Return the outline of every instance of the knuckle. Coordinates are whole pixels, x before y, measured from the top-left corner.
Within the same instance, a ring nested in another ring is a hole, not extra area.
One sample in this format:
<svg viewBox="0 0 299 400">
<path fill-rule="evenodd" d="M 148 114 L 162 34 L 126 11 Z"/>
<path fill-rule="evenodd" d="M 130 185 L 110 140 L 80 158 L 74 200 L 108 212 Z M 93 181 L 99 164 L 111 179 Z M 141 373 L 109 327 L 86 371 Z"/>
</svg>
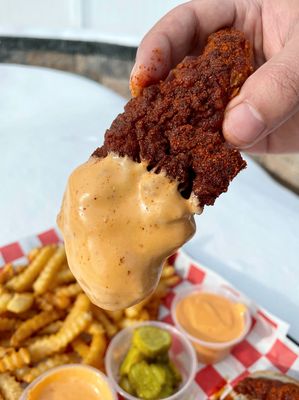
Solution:
<svg viewBox="0 0 299 400">
<path fill-rule="evenodd" d="M 291 103 L 297 103 L 299 99 L 299 73 L 294 66 L 284 63 L 276 63 L 278 64 L 273 64 L 271 70 L 269 71 L 270 77 L 270 85 L 269 89 L 272 91 L 273 89 L 278 91 L 283 99 L 287 100 Z"/>
</svg>

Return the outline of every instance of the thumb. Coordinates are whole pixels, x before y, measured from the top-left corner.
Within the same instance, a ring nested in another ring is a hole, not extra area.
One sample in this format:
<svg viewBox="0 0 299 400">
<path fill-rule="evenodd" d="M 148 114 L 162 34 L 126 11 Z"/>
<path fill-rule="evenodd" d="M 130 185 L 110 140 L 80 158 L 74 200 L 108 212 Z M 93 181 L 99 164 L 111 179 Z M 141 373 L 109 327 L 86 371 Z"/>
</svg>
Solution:
<svg viewBox="0 0 299 400">
<path fill-rule="evenodd" d="M 226 110 L 223 128 L 225 139 L 235 146 L 242 148 L 246 148 L 251 146 L 265 137 L 293 115 L 299 109 L 299 35 L 286 44 L 285 48 L 262 66 L 252 75 L 248 79 L 243 86 L 239 95 L 230 102 Z"/>
</svg>

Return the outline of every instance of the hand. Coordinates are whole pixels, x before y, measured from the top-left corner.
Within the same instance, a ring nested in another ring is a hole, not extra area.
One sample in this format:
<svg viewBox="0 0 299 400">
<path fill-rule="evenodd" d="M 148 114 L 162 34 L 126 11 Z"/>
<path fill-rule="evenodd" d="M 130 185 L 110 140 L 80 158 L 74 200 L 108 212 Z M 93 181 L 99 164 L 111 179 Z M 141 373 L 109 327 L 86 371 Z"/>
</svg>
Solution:
<svg viewBox="0 0 299 400">
<path fill-rule="evenodd" d="M 223 132 L 226 139 L 235 146 L 253 152 L 291 152 L 299 150 L 299 0 L 193 0 L 172 10 L 157 23 L 142 40 L 137 53 L 136 62 L 131 75 L 131 91 L 134 96 L 144 87 L 167 77 L 169 71 L 187 55 L 198 55 L 209 34 L 225 26 L 232 26 L 244 32 L 253 46 L 256 71 L 247 79 L 240 92 L 228 105 L 223 125 Z"/>
</svg>

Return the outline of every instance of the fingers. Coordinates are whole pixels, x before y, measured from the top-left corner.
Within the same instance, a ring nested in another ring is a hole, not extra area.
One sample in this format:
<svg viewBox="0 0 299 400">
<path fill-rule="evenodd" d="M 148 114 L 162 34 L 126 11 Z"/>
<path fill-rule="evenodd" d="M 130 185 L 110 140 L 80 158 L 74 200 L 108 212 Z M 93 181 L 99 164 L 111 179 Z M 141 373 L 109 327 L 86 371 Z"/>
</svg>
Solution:
<svg viewBox="0 0 299 400">
<path fill-rule="evenodd" d="M 299 58 L 298 54 L 299 46 L 299 33 L 297 37 L 293 37 L 286 45 L 282 52 L 276 55 L 256 71 L 244 84 L 239 95 L 231 101 L 227 109 L 223 127 L 224 135 L 229 142 L 238 147 L 243 148 L 247 148 L 258 142 L 281 125 L 299 110 Z"/>
<path fill-rule="evenodd" d="M 136 62 L 131 74 L 130 85 L 132 95 L 136 96 L 142 88 L 160 80 L 166 78 L 171 68 L 181 61 L 185 56 L 189 54 L 195 49 L 201 47 L 210 33 L 222 27 L 227 26 L 232 24 L 235 16 L 235 8 L 233 0 L 199 0 L 197 1 L 189 2 L 177 7 L 164 16 L 147 34 L 142 41 L 137 52 L 136 58 Z"/>
</svg>

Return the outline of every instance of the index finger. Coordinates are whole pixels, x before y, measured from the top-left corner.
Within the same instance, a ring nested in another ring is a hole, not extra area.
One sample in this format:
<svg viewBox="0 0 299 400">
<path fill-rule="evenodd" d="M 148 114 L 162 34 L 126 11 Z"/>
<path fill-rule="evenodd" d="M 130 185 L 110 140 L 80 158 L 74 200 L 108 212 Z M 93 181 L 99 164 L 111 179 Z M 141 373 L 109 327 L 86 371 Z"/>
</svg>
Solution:
<svg viewBox="0 0 299 400">
<path fill-rule="evenodd" d="M 233 24 L 235 15 L 235 6 L 233 0 L 224 0 L 220 2 L 217 0 L 199 0 L 186 3 L 173 9 L 160 20 L 146 35 L 139 46 L 136 57 L 136 61 L 131 74 L 130 83 L 131 94 L 134 96 L 138 95 L 143 88 L 162 79 L 166 78 L 170 70 L 182 60 L 187 55 L 201 48 L 208 35 L 216 30 Z"/>
</svg>

